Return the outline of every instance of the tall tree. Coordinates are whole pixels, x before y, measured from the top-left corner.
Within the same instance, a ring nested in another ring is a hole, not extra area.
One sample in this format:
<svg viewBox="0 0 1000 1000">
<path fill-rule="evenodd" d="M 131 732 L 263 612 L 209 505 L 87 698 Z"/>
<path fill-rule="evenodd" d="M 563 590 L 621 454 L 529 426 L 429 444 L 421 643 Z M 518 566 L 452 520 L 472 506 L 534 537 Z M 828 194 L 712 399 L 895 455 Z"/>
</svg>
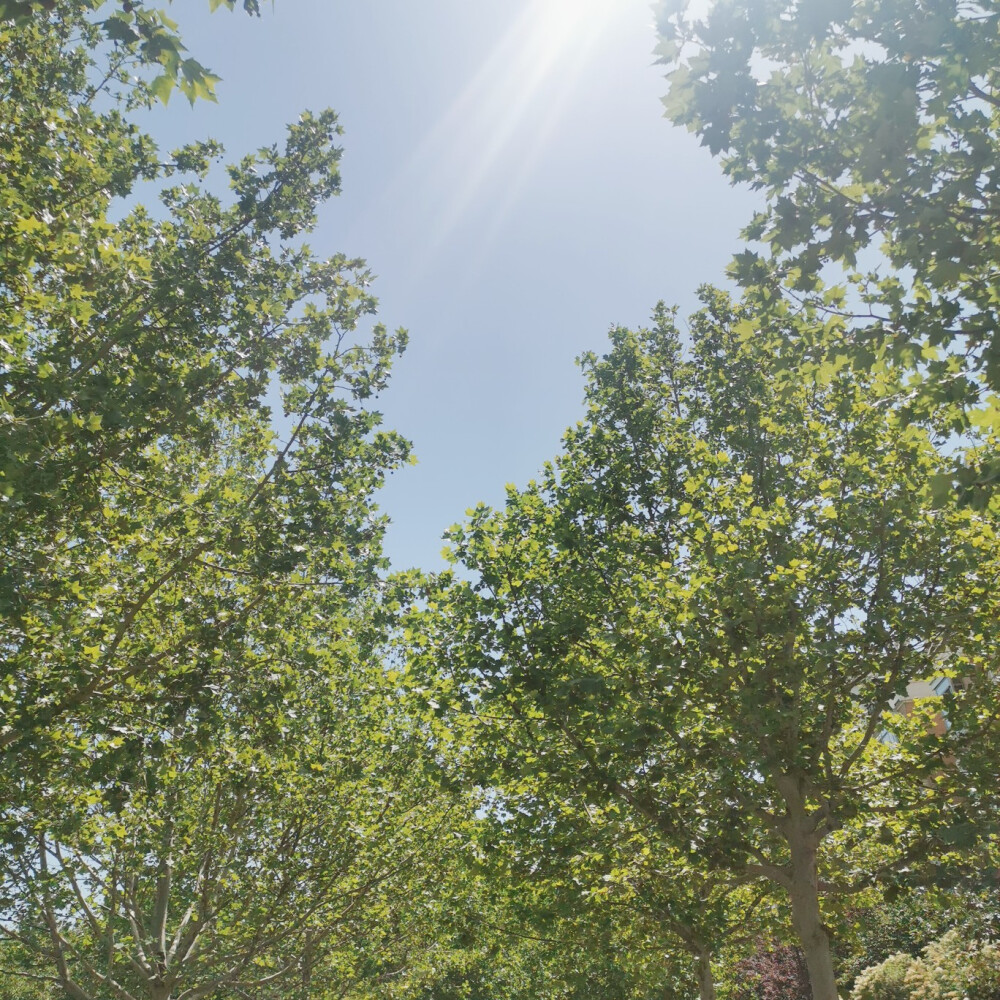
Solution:
<svg viewBox="0 0 1000 1000">
<path fill-rule="evenodd" d="M 101 29 L 87 21 L 90 4 L 65 3 L 52 16 L 0 27 L 0 169 L 5 180 L 0 191 L 0 642 L 5 667 L 0 673 L 0 798 L 5 812 L 46 787 L 46 773 L 81 767 L 80 793 L 105 781 L 128 786 L 111 773 L 154 749 L 148 717 L 158 714 L 164 732 L 194 703 L 210 705 L 232 676 L 281 689 L 293 651 L 325 635 L 335 647 L 352 607 L 376 586 L 382 523 L 370 498 L 387 471 L 406 457 L 406 443 L 378 430 L 379 415 L 368 403 L 382 387 L 404 336 L 358 330 L 375 307 L 364 263 L 339 255 L 319 260 L 297 238 L 313 226 L 318 205 L 339 191 L 339 128 L 333 113 L 305 114 L 289 128 L 284 147 L 270 146 L 227 169 L 232 195 L 226 201 L 198 184 L 222 150 L 210 141 L 163 156 L 128 116 L 149 93 L 134 77 L 136 53 L 101 46 Z M 121 201 L 145 181 L 160 185 L 163 205 L 156 213 Z"/>
<path fill-rule="evenodd" d="M 697 133 L 734 183 L 746 183 L 766 193 L 766 206 L 745 232 L 770 247 L 768 266 L 776 267 L 794 296 L 806 297 L 832 314 L 851 315 L 852 350 L 861 358 L 883 341 L 921 376 L 906 390 L 918 415 L 932 414 L 961 431 L 971 419 L 996 420 L 995 392 L 1000 388 L 1000 255 L 994 235 L 1000 216 L 1000 7 L 992 0 L 966 3 L 959 0 L 823 0 L 806 4 L 775 0 L 722 0 L 703 12 L 684 14 L 682 3 L 666 0 L 659 5 L 663 60 L 670 68 L 667 116 Z M 968 487 L 1000 478 L 995 452 L 962 477 Z M 822 288 L 820 273 L 830 263 L 846 267 L 852 289 Z M 753 281 L 765 262 L 749 251 L 736 260 L 737 274 Z"/>
<path fill-rule="evenodd" d="M 123 806 L 93 793 L 83 821 L 67 824 L 37 810 L 24 810 L 19 848 L 4 874 L 3 896 L 15 902 L 5 908 L 0 935 L 34 959 L 12 970 L 36 983 L 49 981 L 73 1000 L 188 1000 L 224 996 L 307 998 L 321 995 L 358 996 L 407 971 L 411 951 L 426 944 L 436 914 L 432 887 L 448 860 L 450 804 L 424 771 L 422 738 L 386 683 L 377 657 L 366 663 L 357 642 L 345 636 L 337 652 L 302 649 L 293 684 L 280 700 L 248 699 L 243 689 L 226 692 L 225 707 L 206 733 L 203 713 L 190 709 L 163 734 L 164 748 L 139 769 Z"/>
<path fill-rule="evenodd" d="M 230 196 L 210 173 L 223 150 L 211 140 L 163 155 L 132 119 L 164 90 L 157 66 L 195 98 L 200 68 L 179 60 L 168 17 L 131 2 L 95 23 L 99 3 L 66 0 L 0 26 L 0 153 L 5 181 L 0 191 L 0 549 L 0 822 L 0 931 L 11 974 L 74 1000 L 360 995 L 405 976 L 433 935 L 439 895 L 428 874 L 447 867 L 449 798 L 427 779 L 425 743 L 382 667 L 387 608 L 379 599 L 383 521 L 371 499 L 386 473 L 407 458 L 407 442 L 381 430 L 372 403 L 406 337 L 368 324 L 375 308 L 365 264 L 341 255 L 319 260 L 302 242 L 322 202 L 339 191 L 340 129 L 332 112 L 302 114 L 285 139 L 227 168 Z M 141 186 L 160 194 L 155 211 L 135 204 Z"/>
<path fill-rule="evenodd" d="M 1000 557 L 993 514 L 935 508 L 928 484 L 943 464 L 926 433 L 907 423 L 887 404 L 899 387 L 890 367 L 854 372 L 845 360 L 818 367 L 803 361 L 804 344 L 826 335 L 822 321 L 793 310 L 766 289 L 740 303 L 708 290 L 686 353 L 668 312 L 659 309 L 653 330 L 615 330 L 609 355 L 583 360 L 589 376 L 586 417 L 565 436 L 565 453 L 525 490 L 510 488 L 504 511 L 480 507 L 449 535 L 462 576 L 446 582 L 427 609 L 440 636 L 428 648 L 453 676 L 441 687 L 453 707 L 478 719 L 477 740 L 492 753 L 496 785 L 528 813 L 558 783 L 568 804 L 618 811 L 696 869 L 769 882 L 785 894 L 818 1000 L 838 996 L 822 897 L 877 880 L 926 851 L 978 831 L 996 804 L 980 753 L 995 745 L 998 694 L 989 674 L 998 654 L 996 583 Z M 946 707 L 952 728 L 928 725 L 942 701 L 931 696 L 909 718 L 888 709 L 914 682 L 943 676 L 967 679 Z"/>
</svg>

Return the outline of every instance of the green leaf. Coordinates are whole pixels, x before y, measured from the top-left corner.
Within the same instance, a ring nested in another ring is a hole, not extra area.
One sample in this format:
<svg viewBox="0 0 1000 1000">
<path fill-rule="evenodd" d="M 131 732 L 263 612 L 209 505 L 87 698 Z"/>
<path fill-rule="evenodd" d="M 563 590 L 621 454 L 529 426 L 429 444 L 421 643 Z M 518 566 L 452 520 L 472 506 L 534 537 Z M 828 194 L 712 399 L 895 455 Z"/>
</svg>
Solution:
<svg viewBox="0 0 1000 1000">
<path fill-rule="evenodd" d="M 176 82 L 174 77 L 163 73 L 154 78 L 150 85 L 150 90 L 153 95 L 164 104 L 167 104 Z"/>
</svg>

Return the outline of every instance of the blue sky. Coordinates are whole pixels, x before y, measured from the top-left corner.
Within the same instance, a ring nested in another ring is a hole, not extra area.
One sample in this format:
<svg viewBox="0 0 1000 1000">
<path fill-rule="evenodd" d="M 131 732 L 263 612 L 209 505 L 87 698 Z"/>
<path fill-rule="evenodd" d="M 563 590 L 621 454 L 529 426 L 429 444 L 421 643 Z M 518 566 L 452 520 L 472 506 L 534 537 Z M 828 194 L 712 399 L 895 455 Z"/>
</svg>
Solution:
<svg viewBox="0 0 1000 1000">
<path fill-rule="evenodd" d="M 659 298 L 690 312 L 699 283 L 719 280 L 755 203 L 749 192 L 732 190 L 697 141 L 661 118 L 662 68 L 653 64 L 654 31 L 648 0 L 276 0 L 259 21 L 222 11 L 208 16 L 205 0 L 178 0 L 171 8 L 191 53 L 223 77 L 217 106 L 201 102 L 192 110 L 178 97 L 154 116 L 152 130 L 167 147 L 209 134 L 225 142 L 230 156 L 281 139 L 285 124 L 306 108 L 334 107 L 344 127 L 343 194 L 325 209 L 311 243 L 316 251 L 364 256 L 376 274 L 383 322 L 410 330 L 411 344 L 379 405 L 391 425 L 413 440 L 419 465 L 394 474 L 380 501 L 393 520 L 386 544 L 394 567 L 440 568 L 441 532 L 477 502 L 500 503 L 506 482 L 524 483 L 559 449 L 561 433 L 581 415 L 582 380 L 573 360 L 585 350 L 603 351 L 610 326 L 643 324 Z"/>
</svg>

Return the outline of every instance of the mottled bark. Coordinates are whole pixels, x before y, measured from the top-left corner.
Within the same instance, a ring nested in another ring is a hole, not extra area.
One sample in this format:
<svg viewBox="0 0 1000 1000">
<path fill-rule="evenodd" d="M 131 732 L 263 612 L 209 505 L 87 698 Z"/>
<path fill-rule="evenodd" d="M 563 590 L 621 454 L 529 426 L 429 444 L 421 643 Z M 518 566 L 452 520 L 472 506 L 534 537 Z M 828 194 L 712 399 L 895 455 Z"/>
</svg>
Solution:
<svg viewBox="0 0 1000 1000">
<path fill-rule="evenodd" d="M 697 958 L 697 970 L 700 1000 L 716 1000 L 717 996 L 711 964 L 711 955 L 703 951 Z"/>
<path fill-rule="evenodd" d="M 817 838 L 815 834 L 794 833 L 789 836 L 789 846 L 791 850 L 791 882 L 789 889 L 793 923 L 808 968 L 813 1000 L 840 1000 L 834 970 L 831 940 L 822 919 L 819 900 L 817 861 Z"/>
</svg>

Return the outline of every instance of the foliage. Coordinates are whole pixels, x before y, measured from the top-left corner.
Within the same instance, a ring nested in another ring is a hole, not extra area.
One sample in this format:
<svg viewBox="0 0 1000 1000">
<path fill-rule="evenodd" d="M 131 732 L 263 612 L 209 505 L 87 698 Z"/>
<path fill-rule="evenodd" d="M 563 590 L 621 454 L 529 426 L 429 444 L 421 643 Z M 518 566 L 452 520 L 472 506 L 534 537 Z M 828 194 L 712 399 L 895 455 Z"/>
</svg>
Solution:
<svg viewBox="0 0 1000 1000">
<path fill-rule="evenodd" d="M 505 511 L 478 507 L 449 537 L 463 573 L 431 596 L 426 654 L 413 667 L 424 677 L 447 665 L 437 703 L 477 720 L 476 742 L 487 755 L 479 781 L 499 789 L 504 810 L 541 839 L 587 813 L 610 814 L 644 835 L 652 863 L 670 868 L 673 851 L 693 869 L 769 881 L 785 892 L 819 997 L 833 996 L 834 986 L 815 983 L 814 961 L 832 984 L 832 959 L 816 893 L 863 885 L 977 835 L 979 811 L 994 809 L 985 748 L 996 712 L 994 685 L 984 682 L 995 656 L 996 527 L 985 513 L 936 509 L 928 485 L 943 464 L 926 433 L 900 418 L 886 402 L 899 387 L 892 369 L 810 365 L 797 345 L 824 337 L 822 322 L 752 293 L 740 304 L 708 290 L 686 355 L 668 312 L 659 310 L 653 330 L 615 330 L 607 357 L 588 357 L 587 418 L 566 435 L 565 453 L 525 490 L 509 489 Z M 929 725 L 942 704 L 931 699 L 908 718 L 887 709 L 911 682 L 944 672 L 981 680 L 954 696 L 948 707 L 951 729 Z"/>
<path fill-rule="evenodd" d="M 541 996 L 554 1000 L 615 1000 L 622 996 L 649 996 L 627 969 L 628 961 L 617 942 L 591 926 L 591 935 L 584 939 L 581 926 L 574 929 L 575 937 L 541 939 L 531 924 L 526 930 L 485 935 L 474 945 L 455 950 L 434 968 L 434 974 L 415 977 L 403 985 L 400 996 L 417 1000 L 529 1000 Z"/>
<path fill-rule="evenodd" d="M 363 653 L 346 640 L 336 654 L 303 648 L 282 705 L 256 704 L 234 687 L 208 734 L 197 709 L 175 720 L 157 757 L 146 761 L 124 804 L 113 808 L 94 794 L 84 821 L 63 827 L 46 815 L 24 815 L 20 846 L 3 879 L 8 906 L 1 932 L 35 954 L 36 974 L 46 970 L 74 1000 L 105 997 L 189 1000 L 242 993 L 295 1000 L 334 991 L 343 996 L 398 975 L 436 915 L 432 886 L 448 863 L 450 805 L 423 772 L 423 743 L 387 687 L 377 658 L 365 665 Z"/>
<path fill-rule="evenodd" d="M 831 315 L 849 318 L 850 336 L 837 349 L 851 351 L 861 364 L 881 342 L 918 374 L 904 395 L 916 415 L 930 416 L 959 431 L 978 419 L 996 425 L 995 393 L 1000 387 L 1000 261 L 994 234 L 1000 208 L 1000 77 L 999 6 L 992 0 L 966 4 L 955 0 L 832 0 L 805 4 L 779 0 L 723 0 L 704 13 L 684 15 L 675 0 L 660 2 L 661 60 L 670 67 L 667 115 L 697 133 L 734 183 L 748 183 L 766 194 L 766 205 L 744 234 L 767 245 L 769 262 L 748 250 L 733 265 L 741 280 L 754 280 L 774 266 L 792 295 L 806 298 Z M 995 452 L 964 473 L 966 487 L 994 481 L 1000 474 Z M 822 287 L 821 275 L 830 264 L 846 269 L 851 289 Z"/>
<path fill-rule="evenodd" d="M 137 68 L 152 67 L 157 75 L 146 82 L 135 81 L 138 91 L 166 102 L 174 88 L 179 88 L 192 104 L 199 98 L 215 100 L 215 86 L 220 79 L 193 58 L 184 56 L 186 49 L 181 40 L 177 23 L 168 16 L 165 10 L 145 7 L 143 0 L 116 0 L 115 9 L 106 18 L 92 22 L 102 37 Z M 34 19 L 51 15 L 58 18 L 67 14 L 106 13 L 107 0 L 0 0 L 0 22 L 8 21 L 19 27 L 30 25 Z M 260 0 L 242 0 L 243 9 L 249 14 L 260 16 Z M 222 6 L 234 9 L 237 0 L 208 0 L 212 11 Z"/>
<path fill-rule="evenodd" d="M 320 260 L 296 239 L 313 226 L 318 205 L 339 190 L 339 128 L 333 113 L 305 114 L 289 128 L 284 147 L 270 146 L 227 169 L 232 195 L 225 201 L 198 183 L 222 150 L 211 141 L 176 151 L 167 161 L 128 117 L 127 64 L 100 48 L 98 29 L 62 8 L 60 17 L 0 28 L 0 131 L 3 135 L 0 237 L 6 250 L 0 266 L 0 424 L 0 640 L 4 653 L 0 770 L 5 812 L 49 786 L 104 789 L 112 806 L 128 792 L 145 757 L 164 747 L 163 733 L 196 704 L 210 721 L 220 693 L 237 676 L 257 698 L 280 705 L 291 662 L 314 644 L 338 650 L 351 627 L 362 644 L 376 641 L 379 627 L 371 616 L 349 625 L 351 611 L 377 585 L 382 524 L 370 499 L 386 471 L 405 459 L 406 444 L 382 431 L 368 401 L 385 386 L 389 364 L 405 340 L 378 327 L 366 338 L 357 328 L 375 310 L 364 263 L 339 255 Z M 162 187 L 162 210 L 123 206 L 142 181 Z"/>
<path fill-rule="evenodd" d="M 51 1000 L 52 995 L 41 988 L 25 980 L 0 974 L 0 994 L 7 1000 Z"/>
<path fill-rule="evenodd" d="M 0 25 L 0 153 L 5 181 L 0 197 L 0 353 L 0 642 L 2 649 L 0 933 L 22 953 L 7 971 L 59 996 L 221 1000 L 222 996 L 368 995 L 380 985 L 400 981 L 426 948 L 440 916 L 440 874 L 461 827 L 449 798 L 426 773 L 426 740 L 381 664 L 390 607 L 380 600 L 382 521 L 371 499 L 387 471 L 406 459 L 407 443 L 381 429 L 372 405 L 406 336 L 362 328 L 376 308 L 364 263 L 339 255 L 320 260 L 302 242 L 322 202 L 339 191 L 340 129 L 332 112 L 302 114 L 285 139 L 227 168 L 229 197 L 209 174 L 222 148 L 208 140 L 164 156 L 131 119 L 152 92 L 134 77 L 153 58 L 142 40 L 102 41 L 112 22 L 137 26 L 155 15 L 129 3 L 101 24 L 90 23 L 96 4 L 66 2 L 47 15 Z M 161 206 L 151 211 L 135 202 L 140 188 L 159 193 Z"/>
<path fill-rule="evenodd" d="M 890 956 L 879 965 L 869 969 L 862 973 L 855 986 L 852 995 L 857 1000 L 910 1000 L 910 991 L 905 982 L 906 976 L 914 961 L 913 957 L 906 953 L 897 953 Z"/>
<path fill-rule="evenodd" d="M 882 900 L 849 915 L 856 932 L 852 940 L 845 940 L 838 956 L 844 982 L 851 983 L 863 971 L 877 965 L 893 954 L 904 954 L 916 957 L 926 945 L 953 929 L 958 929 L 967 937 L 974 939 L 995 937 L 1000 929 L 995 887 L 976 890 L 958 887 L 940 888 L 931 885 L 904 891 L 890 900 Z"/>
<path fill-rule="evenodd" d="M 1000 947 L 990 943 L 981 944 L 965 939 L 958 930 L 947 933 L 940 941 L 931 943 L 924 949 L 923 957 L 914 961 L 906 976 L 906 985 L 910 988 L 912 1000 L 944 1000 L 957 995 L 974 996 L 982 1000 L 998 1000 L 1000 996 Z"/>
<path fill-rule="evenodd" d="M 865 971 L 859 977 L 852 994 L 852 1000 L 950 1000 L 961 996 L 981 1000 L 996 1000 L 1000 995 L 1000 947 L 991 943 L 977 943 L 967 938 L 956 928 L 924 948 L 922 957 L 916 958 L 906 954 L 894 954 L 881 964 Z"/>
<path fill-rule="evenodd" d="M 62 998 L 57 998 L 51 984 L 32 980 L 7 972 L 12 969 L 22 972 L 31 966 L 26 960 L 22 949 L 12 947 L 8 944 L 2 944 L 0 948 L 0 995 L 6 1000 L 62 1000 Z"/>
<path fill-rule="evenodd" d="M 444 912 L 433 928 L 434 936 L 423 954 L 397 982 L 380 985 L 380 995 L 407 1000 L 531 1000 L 540 996 L 556 1000 L 617 1000 L 623 997 L 669 996 L 669 967 L 664 970 L 664 956 L 658 951 L 636 952 L 637 940 L 612 910 L 581 903 L 574 912 L 560 911 L 536 878 L 512 879 L 502 859 L 508 850 L 483 850 L 489 838 L 480 818 L 473 842 L 478 844 L 473 852 L 457 852 L 446 876 L 450 889 Z M 685 995 L 679 984 L 678 996 Z"/>
<path fill-rule="evenodd" d="M 753 954 L 737 963 L 733 973 L 733 979 L 738 985 L 731 1000 L 812 1000 L 808 973 L 801 950 L 791 946 L 767 946 L 761 943 Z"/>
<path fill-rule="evenodd" d="M 545 834 L 510 815 L 485 822 L 481 841 L 489 856 L 489 881 L 505 894 L 503 924 L 515 932 L 524 927 L 542 943 L 535 948 L 552 982 L 569 991 L 568 995 L 588 997 L 603 989 L 609 996 L 690 995 L 698 991 L 698 971 L 710 978 L 713 952 L 732 930 L 740 907 L 695 870 L 670 869 L 663 858 L 656 865 L 643 835 L 600 810 L 578 804 L 576 815 L 570 812 L 573 804 L 564 800 L 560 804 L 565 817 Z M 546 802 L 546 816 L 555 808 Z"/>
</svg>

